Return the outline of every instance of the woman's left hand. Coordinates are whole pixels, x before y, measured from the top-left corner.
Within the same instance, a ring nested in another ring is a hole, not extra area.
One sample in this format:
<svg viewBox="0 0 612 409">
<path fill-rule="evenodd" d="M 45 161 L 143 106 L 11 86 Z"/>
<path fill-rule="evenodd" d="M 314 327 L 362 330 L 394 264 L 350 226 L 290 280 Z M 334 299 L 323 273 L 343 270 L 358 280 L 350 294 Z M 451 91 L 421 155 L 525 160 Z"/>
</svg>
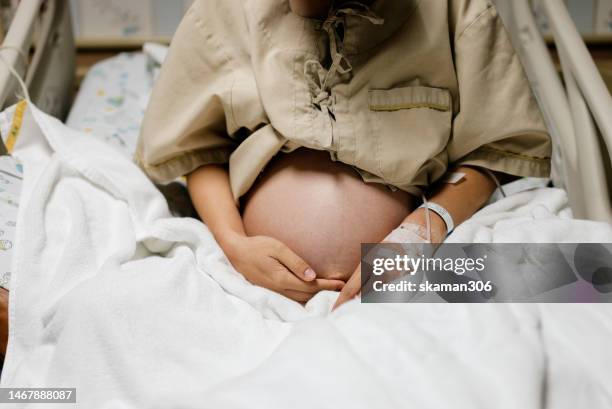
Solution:
<svg viewBox="0 0 612 409">
<path fill-rule="evenodd" d="M 344 303 L 353 299 L 359 295 L 361 291 L 361 276 L 360 272 L 361 268 L 361 263 L 359 265 L 341 291 L 332 309 L 334 310 Z"/>
<path fill-rule="evenodd" d="M 332 309 L 334 310 L 346 302 L 356 298 L 361 292 L 362 283 L 361 276 L 361 263 L 359 265 L 341 291 Z M 414 235 L 414 240 L 409 241 L 413 243 L 427 243 L 426 237 L 426 217 L 423 209 L 417 209 L 405 219 L 403 225 L 408 224 L 413 228 L 409 229 Z M 430 215 L 431 219 L 431 243 L 441 243 L 446 235 L 446 226 L 442 218 L 431 211 Z M 394 243 L 392 234 L 381 243 Z"/>
</svg>

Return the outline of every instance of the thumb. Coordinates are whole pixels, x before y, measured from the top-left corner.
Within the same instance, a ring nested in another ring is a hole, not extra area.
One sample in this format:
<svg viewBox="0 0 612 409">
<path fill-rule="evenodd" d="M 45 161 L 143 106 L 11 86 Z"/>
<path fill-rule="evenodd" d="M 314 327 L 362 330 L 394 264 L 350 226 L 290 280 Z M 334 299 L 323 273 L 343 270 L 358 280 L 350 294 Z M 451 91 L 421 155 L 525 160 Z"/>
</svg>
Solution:
<svg viewBox="0 0 612 409">
<path fill-rule="evenodd" d="M 358 267 L 347 283 L 343 288 L 340 293 L 333 307 L 332 306 L 332 311 L 336 310 L 340 306 L 356 297 L 360 293 L 361 289 L 361 280 L 360 267 Z"/>
<path fill-rule="evenodd" d="M 290 249 L 283 244 L 275 256 L 279 262 L 280 262 L 297 277 L 304 281 L 310 282 L 315 280 L 317 276 L 313 269 L 301 258 Z"/>
</svg>

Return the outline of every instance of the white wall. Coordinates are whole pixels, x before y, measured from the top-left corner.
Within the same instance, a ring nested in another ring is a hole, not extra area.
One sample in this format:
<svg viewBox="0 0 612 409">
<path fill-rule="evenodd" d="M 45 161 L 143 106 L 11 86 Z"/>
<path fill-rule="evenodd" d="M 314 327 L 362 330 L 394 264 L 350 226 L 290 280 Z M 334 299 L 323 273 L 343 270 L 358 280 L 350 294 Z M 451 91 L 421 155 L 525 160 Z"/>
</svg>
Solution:
<svg viewBox="0 0 612 409">
<path fill-rule="evenodd" d="M 600 34 L 612 34 L 612 0 L 564 0 L 580 32 L 587 35 Z M 532 0 L 536 12 L 537 20 L 544 32 L 548 30 L 548 26 L 546 19 L 542 14 L 539 0 Z"/>
<path fill-rule="evenodd" d="M 193 0 L 71 0 L 76 36 L 82 38 L 114 38 L 171 37 L 183 15 Z M 581 32 L 585 34 L 612 34 L 612 0 L 565 0 Z M 538 21 L 542 27 L 546 28 L 546 19 L 538 12 Z M 537 11 L 539 0 L 532 0 Z"/>
<path fill-rule="evenodd" d="M 595 27 L 595 31 L 599 33 L 612 33 L 612 0 L 597 0 L 596 18 Z"/>
<path fill-rule="evenodd" d="M 183 15 L 193 0 L 70 0 L 75 28 L 75 34 L 80 38 L 133 38 L 169 36 L 173 34 Z"/>
</svg>

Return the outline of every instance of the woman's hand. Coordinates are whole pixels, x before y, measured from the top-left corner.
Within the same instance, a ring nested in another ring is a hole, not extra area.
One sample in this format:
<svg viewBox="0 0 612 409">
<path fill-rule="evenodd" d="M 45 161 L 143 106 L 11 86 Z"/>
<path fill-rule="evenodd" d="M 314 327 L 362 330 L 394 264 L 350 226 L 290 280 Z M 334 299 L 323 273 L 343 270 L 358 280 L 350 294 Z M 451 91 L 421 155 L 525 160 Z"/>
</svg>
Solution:
<svg viewBox="0 0 612 409">
<path fill-rule="evenodd" d="M 359 265 L 341 291 L 332 309 L 334 310 L 346 302 L 351 300 L 355 298 L 360 294 L 361 290 L 361 263 Z"/>
<path fill-rule="evenodd" d="M 247 237 L 240 213 L 231 191 L 228 170 L 222 165 L 206 165 L 187 175 L 188 189 L 197 212 L 208 227 L 234 267 L 251 283 L 273 290 L 299 302 L 307 302 L 318 292 L 324 290 L 340 291 L 345 283 L 338 280 L 317 279 L 316 274 L 302 259 L 281 242 L 268 237 Z"/>
<path fill-rule="evenodd" d="M 308 301 L 317 293 L 323 290 L 338 291 L 344 287 L 345 283 L 339 280 L 317 279 L 316 274 L 304 261 L 285 245 L 279 241 L 269 237 L 261 236 L 251 237 L 235 234 L 229 239 L 224 239 L 222 246 L 234 268 L 242 274 L 250 283 L 270 289 L 298 302 L 304 303 Z"/>
<path fill-rule="evenodd" d="M 424 209 L 417 209 L 406 218 L 402 226 L 406 227 L 403 233 L 405 243 L 427 243 L 427 217 Z M 361 279 L 361 263 L 342 290 L 336 302 L 333 307 L 334 310 L 344 303 L 353 299 L 361 293 L 362 280 Z M 443 219 L 433 212 L 430 212 L 431 243 L 441 243 L 446 235 L 446 226 Z M 393 239 L 393 232 L 381 243 L 393 243 L 397 241 Z"/>
<path fill-rule="evenodd" d="M 459 225 L 469 218 L 484 205 L 496 188 L 496 183 L 491 172 L 475 167 L 464 166 L 451 170 L 463 174 L 463 178 L 459 183 L 451 184 L 442 182 L 434 187 L 430 200 L 444 207 L 451 215 L 455 225 Z M 344 303 L 356 297 L 361 290 L 360 266 L 359 266 L 340 294 L 333 308 L 335 309 Z M 430 211 L 431 243 L 441 243 L 447 235 L 446 225 L 444 221 L 437 213 Z M 422 231 L 427 225 L 426 209 L 420 208 L 411 213 L 403 222 L 416 227 L 415 231 Z M 494 174 L 497 178 L 508 183 L 513 177 L 501 174 Z M 418 233 L 419 238 L 426 239 L 423 233 Z M 395 240 L 386 240 L 392 242 Z"/>
</svg>

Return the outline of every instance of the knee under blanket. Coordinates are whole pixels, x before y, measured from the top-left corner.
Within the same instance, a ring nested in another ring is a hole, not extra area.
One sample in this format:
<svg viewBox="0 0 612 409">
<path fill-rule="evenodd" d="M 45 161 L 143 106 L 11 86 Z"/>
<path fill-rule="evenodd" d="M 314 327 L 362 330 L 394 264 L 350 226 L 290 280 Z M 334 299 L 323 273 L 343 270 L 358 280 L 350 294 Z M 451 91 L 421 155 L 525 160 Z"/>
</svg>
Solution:
<svg viewBox="0 0 612 409">
<path fill-rule="evenodd" d="M 195 219 L 171 218 L 163 197 L 134 164 L 110 147 L 65 126 L 30 105 L 15 152 L 24 165 L 25 179 L 19 219 L 10 306 L 10 341 L 1 387 L 77 387 L 77 408 L 373 408 L 612 408 L 612 349 L 612 310 L 606 305 L 362 305 L 356 300 L 329 314 L 336 293 L 319 293 L 305 308 L 277 294 L 250 284 L 232 268 L 205 226 Z M 452 241 L 610 241 L 612 233 L 608 225 L 568 219 L 564 192 L 554 189 L 542 189 L 515 195 L 486 208 L 455 232 Z"/>
</svg>

